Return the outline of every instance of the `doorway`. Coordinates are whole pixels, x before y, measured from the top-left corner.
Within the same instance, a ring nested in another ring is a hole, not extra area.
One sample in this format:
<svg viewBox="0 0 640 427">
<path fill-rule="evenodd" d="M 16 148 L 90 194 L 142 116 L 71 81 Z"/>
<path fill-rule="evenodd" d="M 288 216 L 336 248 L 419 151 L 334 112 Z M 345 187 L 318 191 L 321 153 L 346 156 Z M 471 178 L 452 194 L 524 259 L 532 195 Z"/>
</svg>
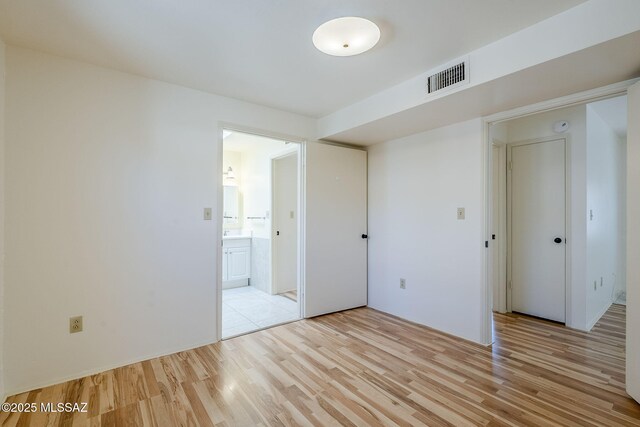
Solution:
<svg viewBox="0 0 640 427">
<path fill-rule="evenodd" d="M 627 96 L 620 96 L 580 104 L 498 122 L 491 125 L 491 199 L 489 221 L 491 240 L 488 265 L 492 292 L 492 310 L 503 313 L 514 311 L 564 323 L 575 329 L 589 332 L 612 304 L 624 303 L 626 286 L 626 160 Z M 529 170 L 529 155 L 540 157 Z M 538 191 L 537 199 L 525 194 Z M 524 171 L 521 154 L 525 154 Z M 565 270 L 563 282 L 561 270 Z"/>
<path fill-rule="evenodd" d="M 232 130 L 223 130 L 223 158 L 222 279 L 222 300 L 221 330 L 223 339 L 301 319 L 301 307 L 299 295 L 300 281 L 300 221 L 301 179 L 300 144 L 288 141 Z"/>
<path fill-rule="evenodd" d="M 567 138 L 570 169 L 568 173 L 571 191 L 568 216 L 572 219 L 567 228 L 567 286 L 566 325 L 573 328 L 589 331 L 607 309 L 624 313 L 626 328 L 625 336 L 626 392 L 640 403 L 640 341 L 637 326 L 640 322 L 640 266 L 636 261 L 640 252 L 640 235 L 636 219 L 640 214 L 640 166 L 640 122 L 636 119 L 640 113 L 640 81 L 631 80 L 490 116 L 485 118 L 485 178 L 486 236 L 485 279 L 485 315 L 483 325 L 484 342 L 490 345 L 493 341 L 493 310 L 500 312 L 506 311 L 506 303 L 500 296 L 502 289 L 506 295 L 506 283 L 501 281 L 502 271 L 496 271 L 494 258 L 503 256 L 505 245 L 500 244 L 504 236 L 496 236 L 504 206 L 499 187 L 492 179 L 507 167 L 501 162 L 496 163 L 495 146 L 510 138 L 508 123 L 513 120 L 566 110 L 572 106 L 585 109 L 586 123 L 576 122 Z M 566 118 L 555 122 L 547 122 L 545 132 L 564 133 Z M 583 143 L 578 143 L 581 129 L 584 130 Z M 592 184 L 588 190 L 586 180 L 592 179 Z M 599 137 L 587 139 L 589 133 Z M 618 142 L 602 144 L 605 140 Z M 612 267 L 618 271 L 611 275 Z"/>
<path fill-rule="evenodd" d="M 585 331 L 590 331 L 612 304 L 624 304 L 626 293 L 626 170 L 627 164 L 626 129 L 627 125 L 626 96 L 618 96 L 574 105 L 492 123 L 489 130 L 491 175 L 488 224 L 491 242 L 488 258 L 492 310 L 498 312 L 517 312 L 563 323 L 570 327 Z"/>
</svg>

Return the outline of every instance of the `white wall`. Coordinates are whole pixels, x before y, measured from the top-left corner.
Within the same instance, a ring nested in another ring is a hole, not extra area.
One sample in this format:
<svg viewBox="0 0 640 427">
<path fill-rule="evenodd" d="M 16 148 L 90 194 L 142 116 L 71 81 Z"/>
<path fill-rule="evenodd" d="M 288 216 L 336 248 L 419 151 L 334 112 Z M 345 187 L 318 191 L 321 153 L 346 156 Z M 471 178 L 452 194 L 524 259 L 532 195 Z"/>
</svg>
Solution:
<svg viewBox="0 0 640 427">
<path fill-rule="evenodd" d="M 621 280 L 624 281 L 624 265 L 618 261 L 626 258 L 625 243 L 625 217 L 620 214 L 625 211 L 626 189 L 620 173 L 626 174 L 626 162 L 621 154 L 626 151 L 626 146 L 607 123 L 602 119 L 591 104 L 586 107 L 587 145 L 587 237 L 587 328 L 591 328 L 608 308 L 614 297 L 614 290 Z M 593 218 L 589 215 L 593 212 Z"/>
<path fill-rule="evenodd" d="M 569 164 L 570 206 L 569 213 L 571 224 L 567 231 L 567 256 L 570 262 L 570 277 L 567 285 L 570 291 L 569 305 L 566 315 L 566 325 L 583 331 L 587 329 L 586 302 L 587 298 L 585 286 L 586 280 L 586 190 L 586 107 L 582 105 L 533 115 L 514 120 L 508 122 L 508 142 L 517 142 L 549 137 L 567 137 Z M 553 124 L 560 120 L 569 120 L 571 129 L 565 134 L 556 134 L 553 130 Z"/>
<path fill-rule="evenodd" d="M 626 270 L 627 292 L 626 331 L 626 358 L 625 381 L 627 391 L 636 401 L 640 401 L 640 336 L 637 332 L 637 327 L 640 323 L 640 262 L 640 221 L 636 220 L 640 217 L 640 162 L 636 159 L 640 159 L 640 122 L 638 118 L 640 114 L 640 81 L 628 88 L 628 107 L 627 160 L 626 189 L 627 197 L 626 203 L 627 213 L 626 231 L 627 235 L 627 263 Z"/>
<path fill-rule="evenodd" d="M 216 260 L 219 250 L 220 219 L 203 221 L 203 207 L 212 207 L 217 212 L 221 179 L 220 121 L 308 138 L 314 131 L 314 121 L 304 117 L 10 46 L 7 50 L 6 115 L 6 173 L 5 382 L 8 393 L 28 389 L 216 340 Z M 84 332 L 72 335 L 68 334 L 68 317 L 84 314 Z"/>
<path fill-rule="evenodd" d="M 242 153 L 242 190 L 246 216 L 261 217 L 269 217 L 265 220 L 245 220 L 245 228 L 251 231 L 253 236 L 260 238 L 271 239 L 271 158 L 284 151 L 289 147 L 283 143 L 285 142 L 265 140 L 260 146 Z"/>
<path fill-rule="evenodd" d="M 4 304 L 5 306 L 4 289 L 5 265 L 4 266 L 5 252 L 4 242 L 5 238 L 4 220 L 5 212 L 5 141 L 5 52 L 6 48 L 4 42 L 0 38 L 0 401 L 4 402 L 5 393 L 4 372 Z"/>
<path fill-rule="evenodd" d="M 369 191 L 369 305 L 373 308 L 477 342 L 483 342 L 484 306 L 483 274 L 484 226 L 482 125 L 479 118 L 469 121 L 369 147 Z M 457 207 L 466 207 L 466 220 L 457 220 Z M 399 278 L 406 278 L 406 290 L 399 288 Z"/>
</svg>

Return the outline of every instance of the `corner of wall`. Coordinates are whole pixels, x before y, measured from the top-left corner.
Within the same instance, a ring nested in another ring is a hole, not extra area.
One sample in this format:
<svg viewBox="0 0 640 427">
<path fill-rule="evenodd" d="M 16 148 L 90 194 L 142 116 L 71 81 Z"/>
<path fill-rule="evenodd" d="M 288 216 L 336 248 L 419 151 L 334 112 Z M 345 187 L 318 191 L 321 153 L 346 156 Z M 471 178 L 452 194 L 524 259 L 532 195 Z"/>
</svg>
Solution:
<svg viewBox="0 0 640 427">
<path fill-rule="evenodd" d="M 609 309 L 613 303 L 613 302 L 610 301 L 602 306 L 598 312 L 591 318 L 586 326 L 586 327 L 585 331 L 590 332 L 596 324 Z"/>
</svg>

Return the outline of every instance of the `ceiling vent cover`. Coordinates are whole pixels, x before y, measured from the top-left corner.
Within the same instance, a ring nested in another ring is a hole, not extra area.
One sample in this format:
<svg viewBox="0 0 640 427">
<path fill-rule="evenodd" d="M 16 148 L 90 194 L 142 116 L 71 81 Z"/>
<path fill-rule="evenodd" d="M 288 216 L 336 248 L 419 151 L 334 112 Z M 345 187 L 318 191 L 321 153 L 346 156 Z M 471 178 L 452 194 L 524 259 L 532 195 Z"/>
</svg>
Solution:
<svg viewBox="0 0 640 427">
<path fill-rule="evenodd" d="M 469 82 L 469 70 L 468 61 L 464 60 L 465 61 L 459 61 L 453 65 L 434 74 L 433 74 L 427 78 L 427 93 L 430 94 L 440 91 L 446 88 L 450 89 Z"/>
</svg>

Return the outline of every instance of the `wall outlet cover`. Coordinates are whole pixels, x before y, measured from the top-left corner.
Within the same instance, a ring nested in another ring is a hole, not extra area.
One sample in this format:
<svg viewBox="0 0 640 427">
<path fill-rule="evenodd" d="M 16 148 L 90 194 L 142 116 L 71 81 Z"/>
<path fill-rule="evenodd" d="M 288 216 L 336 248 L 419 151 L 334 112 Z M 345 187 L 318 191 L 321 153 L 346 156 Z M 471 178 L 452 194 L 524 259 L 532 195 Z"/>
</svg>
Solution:
<svg viewBox="0 0 640 427">
<path fill-rule="evenodd" d="M 82 332 L 83 328 L 83 317 L 81 316 L 74 316 L 76 317 L 71 317 L 69 320 L 69 332 L 71 333 L 75 333 Z"/>
</svg>

